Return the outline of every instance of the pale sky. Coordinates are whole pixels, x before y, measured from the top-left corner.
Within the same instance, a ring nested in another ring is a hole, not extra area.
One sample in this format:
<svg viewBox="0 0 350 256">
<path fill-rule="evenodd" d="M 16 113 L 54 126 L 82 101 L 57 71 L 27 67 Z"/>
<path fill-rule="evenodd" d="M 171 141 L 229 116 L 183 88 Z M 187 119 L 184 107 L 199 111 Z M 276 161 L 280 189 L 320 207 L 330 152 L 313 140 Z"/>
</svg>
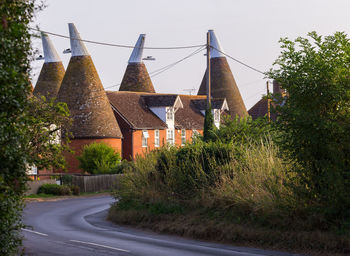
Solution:
<svg viewBox="0 0 350 256">
<path fill-rule="evenodd" d="M 146 33 L 145 46 L 154 47 L 182 46 L 202 44 L 206 44 L 206 31 L 213 28 L 225 53 L 262 71 L 269 70 L 280 51 L 278 40 L 282 37 L 293 39 L 299 36 L 304 36 L 311 31 L 315 31 L 322 35 L 328 35 L 338 31 L 343 31 L 349 34 L 350 28 L 350 1 L 345 0 L 189 0 L 54 0 L 46 0 L 47 7 L 37 14 L 35 24 L 43 30 L 68 36 L 68 23 L 74 22 L 83 39 L 116 44 L 134 45 L 140 33 Z M 184 61 L 152 79 L 156 91 L 162 93 L 189 94 L 183 90 L 195 88 L 196 94 L 206 67 L 206 59 L 202 52 Z M 110 87 L 121 83 L 132 49 L 104 46 L 86 43 L 87 48 L 93 60 L 104 87 Z M 254 105 L 265 91 L 265 81 L 261 75 L 229 59 L 229 63 L 247 109 Z M 144 61 L 149 72 L 170 64 L 190 54 L 196 49 L 187 49 L 183 50 L 144 50 L 144 56 L 152 55 L 156 61 Z M 70 47 L 68 39 L 50 36 L 52 41 L 66 68 L 71 54 L 62 54 L 63 50 Z M 43 62 L 38 60 L 33 62 L 33 84 L 35 84 Z M 41 39 L 34 39 L 32 45 L 42 53 Z M 108 90 L 118 90 L 118 85 Z"/>
</svg>

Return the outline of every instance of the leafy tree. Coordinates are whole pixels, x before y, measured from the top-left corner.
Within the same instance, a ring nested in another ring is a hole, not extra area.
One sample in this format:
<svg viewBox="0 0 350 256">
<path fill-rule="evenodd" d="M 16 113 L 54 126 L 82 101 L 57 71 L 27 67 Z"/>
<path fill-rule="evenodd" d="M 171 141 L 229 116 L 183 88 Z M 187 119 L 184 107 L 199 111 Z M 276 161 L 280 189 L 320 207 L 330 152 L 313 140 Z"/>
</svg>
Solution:
<svg viewBox="0 0 350 256">
<path fill-rule="evenodd" d="M 268 136 L 275 136 L 276 131 L 274 130 L 272 125 L 268 122 L 266 118 L 261 118 L 254 120 L 250 117 L 240 118 L 242 117 L 237 116 L 233 119 L 227 115 L 220 126 L 220 129 L 215 130 L 215 137 L 219 140 L 225 143 L 244 144 L 252 143 L 253 142 L 257 143 L 261 143 L 261 140 Z"/>
<path fill-rule="evenodd" d="M 28 137 L 27 150 L 29 153 L 29 164 L 32 164 L 36 166 L 40 169 L 53 167 L 60 169 L 66 169 L 66 162 L 63 155 L 63 151 L 69 151 L 69 144 L 71 135 L 68 131 L 71 125 L 72 120 L 69 116 L 69 111 L 66 103 L 56 102 L 54 98 L 48 101 L 43 95 L 42 98 L 30 97 L 28 104 L 28 116 L 27 125 Z M 61 141 L 61 133 L 64 133 L 64 140 Z"/>
<path fill-rule="evenodd" d="M 78 158 L 80 163 L 79 167 L 85 171 L 91 174 L 107 174 L 112 173 L 117 169 L 116 167 L 120 164 L 121 158 L 119 153 L 115 152 L 113 148 L 105 144 L 101 143 L 91 143 L 93 144 L 86 145 L 83 150 L 82 154 Z"/>
<path fill-rule="evenodd" d="M 36 5 L 34 0 L 3 0 L 0 4 L 0 43 L 1 47 L 0 56 L 0 165 L 0 255 L 14 255 L 18 253 L 18 248 L 21 243 L 21 215 L 23 207 L 23 194 L 26 189 L 27 178 L 26 173 L 28 166 L 34 164 L 40 167 L 63 167 L 64 163 L 61 153 L 66 148 L 66 144 L 52 143 L 57 131 L 69 127 L 68 113 L 66 104 L 47 102 L 43 99 L 37 99 L 31 96 L 31 85 L 29 81 L 30 63 L 32 58 L 31 37 L 28 25 L 32 22 L 34 13 L 42 8 L 42 4 Z"/>
<path fill-rule="evenodd" d="M 205 112 L 204 128 L 203 133 L 203 139 L 206 143 L 207 142 L 215 140 L 215 136 L 214 132 L 216 129 L 215 125 L 214 124 L 214 117 L 213 119 L 212 108 L 210 104 L 209 107 Z"/>
<path fill-rule="evenodd" d="M 280 115 L 277 124 L 283 133 L 280 139 L 280 143 L 292 159 L 296 159 L 298 166 L 294 170 L 301 185 L 297 187 L 297 191 L 304 197 L 307 208 L 314 213 L 321 213 L 318 222 L 343 224 L 350 218 L 350 103 L 350 42 L 345 34 L 338 32 L 331 36 L 321 37 L 316 32 L 308 33 L 308 38 L 300 37 L 293 41 L 286 38 L 281 40 L 282 48 L 281 54 L 274 63 L 274 69 L 268 72 L 268 76 L 277 80 L 288 93 L 288 97 L 283 107 L 278 108 Z"/>
</svg>

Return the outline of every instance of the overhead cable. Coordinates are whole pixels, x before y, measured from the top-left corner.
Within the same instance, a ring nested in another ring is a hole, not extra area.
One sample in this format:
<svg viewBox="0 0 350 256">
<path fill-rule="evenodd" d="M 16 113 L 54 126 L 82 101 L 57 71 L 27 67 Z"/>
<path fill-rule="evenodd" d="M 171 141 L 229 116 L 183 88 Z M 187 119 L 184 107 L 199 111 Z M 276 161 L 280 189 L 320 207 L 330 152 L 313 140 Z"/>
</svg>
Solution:
<svg viewBox="0 0 350 256">
<path fill-rule="evenodd" d="M 29 28 L 32 30 L 36 31 L 55 36 L 70 39 L 77 40 L 89 43 L 107 46 L 125 48 L 138 48 L 136 47 L 131 45 L 127 45 L 117 44 L 107 43 L 89 40 L 76 38 L 71 37 L 60 34 L 49 32 L 34 28 Z M 162 47 L 143 47 L 143 49 L 162 50 L 177 50 L 182 49 L 197 48 L 205 46 L 203 45 L 205 44 L 201 45 L 196 45 L 182 46 Z"/>
</svg>

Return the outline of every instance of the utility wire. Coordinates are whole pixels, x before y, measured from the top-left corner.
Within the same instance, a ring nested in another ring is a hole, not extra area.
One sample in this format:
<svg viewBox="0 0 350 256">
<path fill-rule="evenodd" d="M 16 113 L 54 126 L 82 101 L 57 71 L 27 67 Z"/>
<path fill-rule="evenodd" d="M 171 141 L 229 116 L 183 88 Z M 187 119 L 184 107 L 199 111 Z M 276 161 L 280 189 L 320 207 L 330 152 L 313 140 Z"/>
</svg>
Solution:
<svg viewBox="0 0 350 256">
<path fill-rule="evenodd" d="M 265 73 L 245 63 L 225 53 L 215 47 L 211 46 L 211 48 L 212 48 L 223 54 L 227 57 L 237 62 L 242 65 L 243 65 L 248 68 L 261 74 L 265 75 Z"/>
<path fill-rule="evenodd" d="M 60 34 L 49 32 L 34 28 L 29 28 L 32 30 L 59 37 L 70 39 L 77 40 L 89 43 L 107 46 L 117 47 L 124 48 L 139 48 L 134 46 L 128 45 L 116 44 L 100 42 L 96 41 L 81 39 L 71 37 Z M 163 47 L 143 47 L 143 49 L 162 50 L 176 50 L 180 49 L 197 48 L 205 46 L 203 45 L 190 45 L 188 46 L 183 46 Z"/>
<path fill-rule="evenodd" d="M 149 73 L 150 75 L 150 77 L 154 77 L 164 72 L 180 63 L 189 58 L 199 53 L 205 49 L 205 46 L 204 46 L 199 49 L 198 49 L 185 57 L 173 63 L 167 65 L 159 69 L 153 71 Z M 106 87 L 104 88 L 107 89 L 121 85 L 121 83 L 118 84 Z"/>
</svg>

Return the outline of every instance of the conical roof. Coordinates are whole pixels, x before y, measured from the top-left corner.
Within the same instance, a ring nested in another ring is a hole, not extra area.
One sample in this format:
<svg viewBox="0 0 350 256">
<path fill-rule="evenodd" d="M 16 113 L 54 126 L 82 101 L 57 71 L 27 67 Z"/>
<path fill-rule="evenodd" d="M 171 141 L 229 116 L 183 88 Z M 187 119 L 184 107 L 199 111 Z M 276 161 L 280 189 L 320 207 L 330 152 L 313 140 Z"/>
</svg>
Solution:
<svg viewBox="0 0 350 256">
<path fill-rule="evenodd" d="M 239 90 L 236 83 L 226 58 L 222 53 L 223 51 L 217 38 L 213 30 L 209 30 L 210 36 L 210 43 L 212 47 L 210 53 L 211 75 L 211 94 L 212 98 L 226 98 L 228 104 L 229 110 L 229 114 L 234 118 L 237 114 L 241 117 L 247 116 L 248 114 Z M 198 95 L 206 95 L 206 73 L 205 73 L 198 92 Z"/>
<path fill-rule="evenodd" d="M 44 96 L 48 99 L 57 97 L 58 92 L 60 88 L 65 72 L 64 67 L 61 60 L 56 51 L 50 39 L 47 34 L 41 33 L 42 42 L 44 54 L 44 58 L 45 60 L 38 79 L 35 87 L 33 93 L 36 97 Z"/>
<path fill-rule="evenodd" d="M 151 80 L 148 72 L 145 65 L 142 61 L 142 57 L 145 38 L 145 34 L 141 34 L 138 39 L 131 55 L 129 59 L 128 63 L 119 91 L 147 92 L 154 93 L 155 91 Z"/>
<path fill-rule="evenodd" d="M 74 25 L 70 22 L 69 29 L 71 40 L 71 47 L 72 55 L 56 101 L 66 102 L 70 111 L 73 120 L 73 124 L 71 130 L 74 138 L 122 138 L 122 135 L 99 77 L 90 55 L 81 40 L 79 34 Z"/>
</svg>

